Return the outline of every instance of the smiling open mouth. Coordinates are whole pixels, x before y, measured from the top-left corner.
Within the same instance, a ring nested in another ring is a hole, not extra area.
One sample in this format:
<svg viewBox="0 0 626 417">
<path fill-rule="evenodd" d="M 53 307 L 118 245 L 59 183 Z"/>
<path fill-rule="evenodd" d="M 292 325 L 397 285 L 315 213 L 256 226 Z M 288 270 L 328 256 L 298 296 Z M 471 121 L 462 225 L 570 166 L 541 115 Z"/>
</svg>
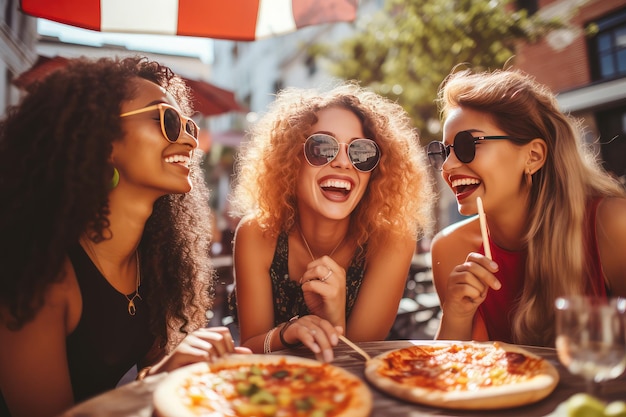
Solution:
<svg viewBox="0 0 626 417">
<path fill-rule="evenodd" d="M 480 180 L 472 178 L 464 178 L 462 179 L 457 179 L 452 181 L 451 184 L 455 190 L 457 194 L 460 194 L 476 188 L 481 184 Z"/>
<path fill-rule="evenodd" d="M 344 180 L 333 179 L 329 179 L 320 183 L 320 186 L 324 192 L 339 193 L 345 196 L 345 195 L 349 194 L 352 188 L 352 184 L 348 181 Z"/>
<path fill-rule="evenodd" d="M 188 167 L 190 162 L 190 158 L 188 156 L 182 155 L 173 155 L 165 158 L 165 162 L 169 163 L 180 164 L 185 166 Z"/>
</svg>

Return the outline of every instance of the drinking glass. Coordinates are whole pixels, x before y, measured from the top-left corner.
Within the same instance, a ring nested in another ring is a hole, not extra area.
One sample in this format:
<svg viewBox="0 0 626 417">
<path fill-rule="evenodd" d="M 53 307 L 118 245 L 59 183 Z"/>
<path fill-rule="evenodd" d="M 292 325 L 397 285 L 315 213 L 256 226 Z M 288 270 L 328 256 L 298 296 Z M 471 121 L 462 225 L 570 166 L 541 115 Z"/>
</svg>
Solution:
<svg viewBox="0 0 626 417">
<path fill-rule="evenodd" d="M 607 298 L 584 296 L 559 297 L 555 302 L 556 312 L 556 347 L 559 360 L 572 373 L 582 376 L 586 381 L 588 393 L 597 396 L 599 392 L 598 383 L 604 381 L 616 378 L 622 374 L 626 367 L 626 298 Z"/>
</svg>

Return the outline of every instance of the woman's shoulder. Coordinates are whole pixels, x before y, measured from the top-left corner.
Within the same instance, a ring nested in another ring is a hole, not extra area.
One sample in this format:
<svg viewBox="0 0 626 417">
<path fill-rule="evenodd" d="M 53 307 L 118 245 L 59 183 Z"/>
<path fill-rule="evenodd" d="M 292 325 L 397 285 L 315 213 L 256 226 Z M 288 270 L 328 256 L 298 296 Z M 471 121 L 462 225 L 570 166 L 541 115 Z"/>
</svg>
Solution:
<svg viewBox="0 0 626 417">
<path fill-rule="evenodd" d="M 608 217 L 617 217 L 620 219 L 626 217 L 626 210 L 623 209 L 626 208 L 626 197 L 604 197 L 600 202 L 598 208 L 598 214 L 603 216 L 608 215 Z"/>
<path fill-rule="evenodd" d="M 235 232 L 235 236 L 244 236 L 247 238 L 252 238 L 262 240 L 271 239 L 276 240 L 276 236 L 271 233 L 259 222 L 258 218 L 252 215 L 249 215 L 242 218 L 238 224 Z"/>
<path fill-rule="evenodd" d="M 612 197 L 605 198 L 599 203 L 596 215 L 596 222 L 600 230 L 604 233 L 615 238 L 623 237 L 626 241 L 626 198 Z"/>
<path fill-rule="evenodd" d="M 599 203 L 596 215 L 596 224 L 600 236 L 605 236 L 615 245 L 619 246 L 618 243 L 626 243 L 626 198 L 610 197 L 605 198 Z"/>
<path fill-rule="evenodd" d="M 48 302 L 59 303 L 57 302 L 65 303 L 66 307 L 66 326 L 70 332 L 78 325 L 82 311 L 82 297 L 80 287 L 76 277 L 76 273 L 69 257 L 66 257 L 61 273 L 63 277 L 59 282 L 54 284 L 50 287 L 48 295 L 50 298 Z"/>
<path fill-rule="evenodd" d="M 610 285 L 616 294 L 626 294 L 626 260 L 624 247 L 626 249 L 626 199 L 617 197 L 604 198 L 600 203 L 596 215 L 596 232 L 603 271 L 606 276 L 610 281 Z"/>
<path fill-rule="evenodd" d="M 432 241 L 433 245 L 442 245 L 446 246 L 452 243 L 457 242 L 475 242 L 476 235 L 480 235 L 480 229 L 478 216 L 474 216 L 454 223 L 446 227 L 436 234 Z"/>
<path fill-rule="evenodd" d="M 30 322 L 45 328 L 53 328 L 51 323 L 58 322 L 62 322 L 62 326 L 68 334 L 77 326 L 82 310 L 82 300 L 80 288 L 72 265 L 68 257 L 63 262 L 62 268 L 56 280 L 48 285 L 42 295 L 42 303 Z M 3 308 L 0 312 L 0 321 L 11 320 L 11 317 L 6 309 Z"/>
<path fill-rule="evenodd" d="M 364 247 L 365 252 L 368 262 L 378 259 L 388 263 L 390 256 L 406 253 L 413 253 L 415 250 L 417 242 L 416 238 L 411 234 L 406 234 L 399 235 L 393 234 L 382 237 L 378 236 L 371 238 Z M 355 257 L 357 260 L 359 251 L 355 251 Z"/>
<path fill-rule="evenodd" d="M 465 259 L 468 253 L 479 250 L 482 240 L 478 216 L 476 216 L 459 221 L 446 227 L 435 236 L 431 244 L 431 251 L 433 258 L 437 258 L 441 261 L 446 260 L 453 263 L 458 263 L 461 258 Z"/>
<path fill-rule="evenodd" d="M 234 241 L 237 246 L 241 246 L 242 244 L 247 247 L 256 246 L 258 251 L 264 251 L 271 248 L 272 253 L 277 242 L 278 234 L 275 234 L 263 227 L 256 217 L 252 216 L 246 216 L 241 219 L 235 231 Z"/>
</svg>

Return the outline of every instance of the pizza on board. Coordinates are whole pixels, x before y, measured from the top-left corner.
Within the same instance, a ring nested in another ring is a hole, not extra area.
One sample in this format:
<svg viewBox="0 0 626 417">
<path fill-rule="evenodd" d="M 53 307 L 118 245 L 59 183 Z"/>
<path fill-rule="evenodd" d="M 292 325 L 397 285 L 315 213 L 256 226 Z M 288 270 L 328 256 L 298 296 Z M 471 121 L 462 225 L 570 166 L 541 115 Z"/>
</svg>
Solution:
<svg viewBox="0 0 626 417">
<path fill-rule="evenodd" d="M 253 354 L 238 354 L 210 363 L 197 363 L 174 371 L 161 382 L 155 391 L 153 400 L 156 416 L 163 417 L 230 416 L 281 417 L 300 415 L 315 417 L 364 417 L 369 415 L 372 407 L 372 395 L 366 384 L 350 372 L 334 366 L 309 359 L 290 356 L 276 356 Z"/>
<path fill-rule="evenodd" d="M 390 351 L 372 358 L 366 365 L 365 376 L 374 386 L 391 395 L 416 403 L 452 409 L 479 410 L 507 408 L 529 404 L 543 399 L 553 391 L 559 380 L 558 371 L 547 361 L 518 346 L 496 342 L 485 343 L 475 342 L 458 342 L 452 343 L 421 345 Z"/>
</svg>

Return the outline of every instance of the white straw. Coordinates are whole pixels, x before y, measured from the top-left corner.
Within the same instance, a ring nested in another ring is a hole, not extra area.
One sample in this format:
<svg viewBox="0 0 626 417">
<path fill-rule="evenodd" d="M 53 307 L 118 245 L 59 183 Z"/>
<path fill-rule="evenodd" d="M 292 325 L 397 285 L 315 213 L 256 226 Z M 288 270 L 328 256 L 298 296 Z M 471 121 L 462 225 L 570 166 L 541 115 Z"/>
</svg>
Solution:
<svg viewBox="0 0 626 417">
<path fill-rule="evenodd" d="M 477 197 L 477 202 L 480 226 L 483 243 L 485 255 L 488 259 L 492 260 L 491 251 L 488 237 L 486 220 L 483 206 L 481 197 Z"/>
</svg>

